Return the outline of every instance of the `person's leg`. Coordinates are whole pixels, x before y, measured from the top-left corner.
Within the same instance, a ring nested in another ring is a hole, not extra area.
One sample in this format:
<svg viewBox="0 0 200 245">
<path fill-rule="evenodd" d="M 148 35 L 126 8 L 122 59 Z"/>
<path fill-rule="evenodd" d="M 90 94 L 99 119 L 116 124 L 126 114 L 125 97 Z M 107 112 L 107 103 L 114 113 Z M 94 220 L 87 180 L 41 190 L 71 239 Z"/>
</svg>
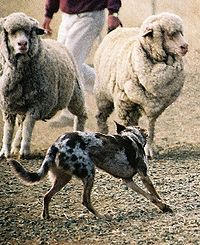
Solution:
<svg viewBox="0 0 200 245">
<path fill-rule="evenodd" d="M 95 78 L 95 74 L 94 69 L 90 66 L 84 63 L 91 50 L 92 47 L 95 40 L 100 34 L 103 28 L 105 20 L 105 14 L 103 10 L 101 11 L 95 11 L 76 15 L 62 14 L 62 21 L 58 32 L 58 36 L 57 40 L 65 45 L 69 51 L 73 56 L 78 68 L 80 72 L 82 82 L 86 91 L 91 92 L 93 91 L 93 86 Z M 49 124 L 53 127 L 57 127 L 72 126 L 73 124 L 73 116 L 67 109 L 63 109 L 59 117 L 58 117 L 53 121 Z"/>
<path fill-rule="evenodd" d="M 86 91 L 92 92 L 93 89 L 93 85 L 95 77 L 94 69 L 86 64 L 85 63 L 86 58 L 87 58 L 96 39 L 100 34 L 102 30 L 104 23 L 105 18 L 104 11 L 94 11 L 92 12 L 84 13 L 74 16 L 74 22 L 67 34 L 65 41 L 65 45 L 72 54 L 78 66 L 78 68 L 82 76 L 82 82 Z"/>
</svg>

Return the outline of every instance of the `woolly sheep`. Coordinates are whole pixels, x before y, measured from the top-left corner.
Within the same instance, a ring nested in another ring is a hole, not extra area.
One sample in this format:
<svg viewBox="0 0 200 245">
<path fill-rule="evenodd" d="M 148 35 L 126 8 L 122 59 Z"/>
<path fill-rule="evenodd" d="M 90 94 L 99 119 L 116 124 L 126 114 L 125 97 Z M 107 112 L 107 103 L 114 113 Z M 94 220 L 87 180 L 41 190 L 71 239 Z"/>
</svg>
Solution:
<svg viewBox="0 0 200 245">
<path fill-rule="evenodd" d="M 94 65 L 96 72 L 96 79 L 94 88 L 98 112 L 96 116 L 99 131 L 103 133 L 108 133 L 107 119 L 114 109 L 124 125 L 137 125 L 139 120 L 142 115 L 146 115 L 148 126 L 149 135 L 148 142 L 146 149 L 147 156 L 152 157 L 156 149 L 153 141 L 155 124 L 157 118 L 166 108 L 176 100 L 179 95 L 184 83 L 183 66 L 182 56 L 186 54 L 188 50 L 188 45 L 182 36 L 183 28 L 182 20 L 179 16 L 169 13 L 162 13 L 160 14 L 151 16 L 146 19 L 140 28 L 118 28 L 106 36 L 103 40 L 95 54 Z"/>
<path fill-rule="evenodd" d="M 83 130 L 87 116 L 85 107 L 84 96 L 82 89 L 79 83 L 79 75 L 75 63 L 65 47 L 54 40 L 48 39 L 42 39 L 37 35 L 44 34 L 44 30 L 39 28 L 36 20 L 22 13 L 12 13 L 11 15 L 0 19 L 0 59 L 2 70 L 0 80 L 0 106 L 2 111 L 4 123 L 3 144 L 0 154 L 0 158 L 4 157 L 8 158 L 12 154 L 19 154 L 21 158 L 30 155 L 30 144 L 32 132 L 36 121 L 50 119 L 57 111 L 66 107 L 76 116 L 74 126 L 74 130 Z M 12 140 L 16 118 L 18 127 L 14 140 Z"/>
</svg>

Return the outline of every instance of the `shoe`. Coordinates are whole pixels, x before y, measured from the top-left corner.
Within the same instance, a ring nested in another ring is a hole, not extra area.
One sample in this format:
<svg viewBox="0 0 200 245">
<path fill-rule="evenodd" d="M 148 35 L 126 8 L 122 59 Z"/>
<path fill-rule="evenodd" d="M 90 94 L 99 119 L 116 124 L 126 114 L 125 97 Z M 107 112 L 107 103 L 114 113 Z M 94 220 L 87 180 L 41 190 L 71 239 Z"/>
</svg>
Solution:
<svg viewBox="0 0 200 245">
<path fill-rule="evenodd" d="M 74 118 L 65 116 L 66 115 L 60 115 L 58 116 L 53 120 L 49 122 L 49 126 L 53 128 L 60 128 L 70 126 L 68 127 L 73 127 L 74 123 Z"/>
</svg>

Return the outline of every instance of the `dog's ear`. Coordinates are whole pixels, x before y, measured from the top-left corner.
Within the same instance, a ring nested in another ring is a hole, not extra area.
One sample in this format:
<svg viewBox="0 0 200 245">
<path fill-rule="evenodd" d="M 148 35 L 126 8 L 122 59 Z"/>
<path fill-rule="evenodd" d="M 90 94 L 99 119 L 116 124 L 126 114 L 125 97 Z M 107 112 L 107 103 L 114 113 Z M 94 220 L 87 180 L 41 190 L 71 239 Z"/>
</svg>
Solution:
<svg viewBox="0 0 200 245">
<path fill-rule="evenodd" d="M 145 138 L 149 137 L 148 136 L 148 132 L 147 129 L 139 127 L 137 127 L 140 132 L 143 136 Z"/>
<path fill-rule="evenodd" d="M 116 125 L 117 129 L 117 133 L 120 134 L 122 131 L 126 129 L 126 127 L 120 124 L 115 121 L 114 121 Z"/>
</svg>

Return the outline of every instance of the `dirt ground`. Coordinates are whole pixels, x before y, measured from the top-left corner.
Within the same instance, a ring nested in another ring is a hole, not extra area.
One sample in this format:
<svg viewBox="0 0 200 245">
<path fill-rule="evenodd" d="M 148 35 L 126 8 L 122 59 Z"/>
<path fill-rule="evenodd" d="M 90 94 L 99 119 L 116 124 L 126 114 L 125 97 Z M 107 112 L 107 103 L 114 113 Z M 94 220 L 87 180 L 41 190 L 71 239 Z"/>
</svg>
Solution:
<svg viewBox="0 0 200 245">
<path fill-rule="evenodd" d="M 120 245 L 128 244 L 135 245 L 149 245 L 153 244 L 160 245 L 200 245 L 200 189 L 199 185 L 200 177 L 200 86 L 200 51 L 198 42 L 199 30 L 196 26 L 199 20 L 199 5 L 198 0 L 190 0 L 185 7 L 181 0 L 173 1 L 161 1 L 158 7 L 159 12 L 164 5 L 163 10 L 177 9 L 187 25 L 186 31 L 191 43 L 190 51 L 185 59 L 186 79 L 184 87 L 180 96 L 176 102 L 165 110 L 158 120 L 156 126 L 156 143 L 160 151 L 158 156 L 149 162 L 149 174 L 157 190 L 164 201 L 172 207 L 173 213 L 161 213 L 152 203 L 130 190 L 125 190 L 120 181 L 99 170 L 98 169 L 92 194 L 92 200 L 95 207 L 101 214 L 110 214 L 113 218 L 109 220 L 96 218 L 85 209 L 81 203 L 82 193 L 82 183 L 75 178 L 53 198 L 50 207 L 51 220 L 40 220 L 43 196 L 50 189 L 50 184 L 47 178 L 36 186 L 26 187 L 18 181 L 11 171 L 5 160 L 0 161 L 0 244 L 5 245 L 13 244 L 26 245 L 32 244 L 69 245 L 111 244 Z M 69 127 L 57 129 L 51 128 L 47 122 L 38 122 L 34 130 L 32 145 L 32 150 L 35 155 L 34 159 L 21 161 L 27 168 L 33 171 L 37 170 L 41 163 L 47 148 L 63 132 L 73 130 Z M 20 11 L 24 10 L 42 20 L 42 10 L 38 8 L 38 1 L 18 0 L 12 1 L 2 0 L 0 4 L 0 17 L 8 14 L 14 10 Z M 137 22 L 131 21 L 130 16 L 134 16 L 140 24 L 139 18 L 144 18 L 144 14 L 141 14 L 144 9 L 149 9 L 144 0 L 137 1 L 127 0 L 130 4 L 134 5 L 132 9 L 127 4 L 122 12 L 122 19 L 125 26 Z M 96 131 L 95 110 L 95 102 L 92 95 L 87 95 L 87 102 L 89 118 L 87 122 L 86 131 Z M 111 132 L 114 132 L 113 121 L 117 117 L 113 115 L 109 121 Z M 2 120 L 0 115 L 0 140 L 2 137 Z M 140 123 L 145 126 L 144 118 Z M 136 181 L 141 185 L 140 181 L 135 176 Z M 138 13 L 132 14 L 139 7 Z M 23 6 L 26 1 L 26 7 Z M 150 14 L 145 12 L 146 16 Z"/>
<path fill-rule="evenodd" d="M 200 244 L 200 192 L 199 181 L 200 167 L 199 163 L 200 155 L 200 89 L 199 80 L 200 74 L 199 69 L 200 65 L 199 58 L 200 50 L 192 50 L 185 60 L 185 65 L 187 74 L 184 88 L 178 100 L 165 111 L 157 121 L 156 130 L 156 141 L 161 153 L 153 160 L 149 161 L 149 173 L 160 195 L 172 208 L 174 212 L 171 214 L 167 213 L 163 214 L 152 204 L 131 190 L 125 190 L 120 181 L 98 170 L 92 195 L 93 204 L 100 213 L 113 215 L 111 220 L 97 219 L 81 205 L 82 183 L 75 178 L 57 194 L 53 199 L 50 206 L 51 220 L 40 220 L 40 214 L 42 207 L 42 199 L 45 192 L 51 187 L 47 179 L 35 186 L 26 187 L 18 181 L 11 171 L 5 160 L 1 161 L 0 168 L 0 225 L 1 231 L 0 244 L 80 244 L 154 244 L 177 244 L 181 245 Z M 32 149 L 36 157 L 31 160 L 22 160 L 23 164 L 30 170 L 37 170 L 40 165 L 45 152 L 48 147 L 61 133 L 71 130 L 71 128 L 51 129 L 48 123 L 38 122 L 34 130 Z M 93 96 L 87 96 L 87 102 L 89 117 L 87 124 L 87 130 L 93 131 L 96 129 L 94 100 Z M 113 115 L 110 120 L 111 131 L 113 131 L 113 120 L 117 116 Z M 145 125 L 144 120 L 140 123 Z M 2 120 L 0 126 L 2 130 Z"/>
</svg>

